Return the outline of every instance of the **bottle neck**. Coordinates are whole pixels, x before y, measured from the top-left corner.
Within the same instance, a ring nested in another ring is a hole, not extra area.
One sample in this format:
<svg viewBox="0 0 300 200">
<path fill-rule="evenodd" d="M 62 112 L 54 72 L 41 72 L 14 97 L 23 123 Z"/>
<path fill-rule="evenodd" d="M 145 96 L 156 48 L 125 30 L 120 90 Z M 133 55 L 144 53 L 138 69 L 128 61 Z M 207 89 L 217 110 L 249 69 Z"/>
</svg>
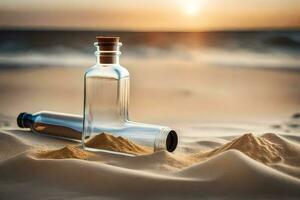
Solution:
<svg viewBox="0 0 300 200">
<path fill-rule="evenodd" d="M 17 123 L 20 128 L 30 128 L 34 122 L 34 118 L 35 118 L 32 114 L 26 113 L 20 113 L 17 119 Z"/>
<path fill-rule="evenodd" d="M 95 53 L 96 57 L 96 63 L 101 65 L 110 64 L 119 64 L 119 58 L 121 54 L 120 50 L 119 50 L 122 44 L 120 43 L 101 43 L 95 42 L 94 45 L 96 48 L 97 49 Z"/>
<path fill-rule="evenodd" d="M 119 56 L 117 55 L 96 55 L 96 63 L 101 65 L 102 64 L 119 64 Z"/>
</svg>

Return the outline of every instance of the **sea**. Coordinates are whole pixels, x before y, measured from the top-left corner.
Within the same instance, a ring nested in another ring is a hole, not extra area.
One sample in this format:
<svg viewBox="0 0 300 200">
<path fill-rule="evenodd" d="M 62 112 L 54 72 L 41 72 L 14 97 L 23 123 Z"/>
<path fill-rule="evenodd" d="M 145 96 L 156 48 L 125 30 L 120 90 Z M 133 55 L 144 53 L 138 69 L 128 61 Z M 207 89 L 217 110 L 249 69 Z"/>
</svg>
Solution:
<svg viewBox="0 0 300 200">
<path fill-rule="evenodd" d="M 126 59 L 143 61 L 156 60 L 162 61 L 167 60 L 189 62 L 196 66 L 201 65 L 225 67 L 251 67 L 265 69 L 277 69 L 300 70 L 300 29 L 286 30 L 217 31 L 211 32 L 143 32 L 111 31 L 107 31 L 63 30 L 6 30 L 0 30 L 0 69 L 19 69 L 37 67 L 90 67 L 95 61 L 94 54 L 95 48 L 93 44 L 96 36 L 100 35 L 107 36 L 120 36 L 122 43 L 122 58 Z"/>
</svg>

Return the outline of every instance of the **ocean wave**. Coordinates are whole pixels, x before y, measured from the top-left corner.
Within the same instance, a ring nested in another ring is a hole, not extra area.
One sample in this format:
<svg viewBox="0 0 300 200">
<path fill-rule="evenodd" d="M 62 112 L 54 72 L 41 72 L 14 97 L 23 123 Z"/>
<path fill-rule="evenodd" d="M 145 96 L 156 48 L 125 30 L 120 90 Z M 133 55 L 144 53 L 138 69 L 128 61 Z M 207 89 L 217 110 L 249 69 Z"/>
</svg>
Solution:
<svg viewBox="0 0 300 200">
<path fill-rule="evenodd" d="M 117 35 L 121 37 L 124 44 L 122 48 L 122 61 L 138 62 L 153 61 L 172 61 L 189 62 L 193 65 L 206 65 L 240 67 L 276 68 L 291 69 L 300 69 L 300 31 L 225 31 L 223 32 L 195 32 L 183 33 L 149 32 L 145 33 L 129 32 L 118 32 L 109 34 Z M 87 67 L 95 63 L 93 41 L 94 36 L 100 34 L 100 32 L 94 31 L 2 31 L 0 34 L 0 68 L 7 68 L 53 66 L 74 67 L 85 66 Z M 48 39 L 53 37 L 53 41 Z M 104 36 L 109 33 L 103 33 Z"/>
<path fill-rule="evenodd" d="M 266 39 L 265 43 L 275 47 L 283 47 L 293 49 L 295 48 L 300 49 L 300 41 L 297 41 L 296 39 L 286 36 L 275 36 L 277 37 L 273 37 Z"/>
<path fill-rule="evenodd" d="M 19 68 L 42 67 L 54 67 L 58 66 L 61 67 L 74 67 L 87 66 L 91 66 L 92 64 L 95 59 L 93 59 L 93 55 L 90 56 L 86 54 L 80 53 L 60 53 L 62 52 L 55 53 L 51 52 L 53 53 L 46 52 L 48 53 L 41 53 L 31 52 L 29 53 L 15 53 L 11 54 L 11 53 L 0 54 L 0 64 L 1 68 Z"/>
<path fill-rule="evenodd" d="M 227 67 L 248 67 L 294 69 L 300 69 L 300 58 L 296 55 L 278 51 L 272 52 L 258 52 L 247 49 L 238 49 L 232 50 L 209 48 L 190 49 L 177 46 L 169 49 L 153 48 L 148 48 L 142 47 L 129 49 L 122 56 L 122 60 L 126 62 L 137 63 L 145 62 L 149 61 L 154 62 L 159 62 L 163 61 L 168 62 L 188 62 L 193 65 L 201 65 Z M 37 52 L 33 51 L 24 53 L 0 53 L 0 66 L 8 68 L 29 67 L 39 67 L 46 66 L 50 67 L 54 66 L 67 67 L 86 67 L 91 66 L 96 62 L 93 53 L 87 53 L 76 51 L 62 49 L 59 51 Z"/>
</svg>

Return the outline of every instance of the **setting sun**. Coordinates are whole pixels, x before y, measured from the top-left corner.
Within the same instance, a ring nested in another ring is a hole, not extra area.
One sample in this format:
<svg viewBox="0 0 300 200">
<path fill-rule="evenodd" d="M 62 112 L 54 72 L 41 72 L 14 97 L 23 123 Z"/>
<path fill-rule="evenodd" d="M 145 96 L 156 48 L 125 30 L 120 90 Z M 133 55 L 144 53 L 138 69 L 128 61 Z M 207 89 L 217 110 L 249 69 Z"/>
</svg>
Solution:
<svg viewBox="0 0 300 200">
<path fill-rule="evenodd" d="M 136 1 L 134 4 L 132 0 L 114 0 L 110 1 L 102 0 L 92 0 L 86 1 L 70 0 L 72 3 L 68 1 L 55 0 L 47 1 L 46 5 L 41 6 L 36 0 L 1 0 L 0 13 L 0 26 L 5 27 L 16 27 L 53 28 L 84 29 L 127 30 L 150 31 L 164 30 L 173 31 L 193 31 L 233 29 L 255 29 L 268 27 L 273 28 L 296 27 L 300 26 L 300 16 L 299 9 L 300 0 L 287 0 L 283 4 L 281 0 L 264 1 L 256 0 L 228 0 L 224 1 L 218 0 L 154 0 L 150 1 L 144 0 Z"/>
<path fill-rule="evenodd" d="M 181 6 L 183 7 L 183 11 L 184 11 L 186 15 L 192 16 L 196 16 L 199 12 L 204 6 L 204 1 L 187 1 Z"/>
<path fill-rule="evenodd" d="M 186 5 L 184 9 L 185 9 L 186 14 L 193 16 L 197 14 L 199 10 L 195 4 L 190 3 Z"/>
</svg>

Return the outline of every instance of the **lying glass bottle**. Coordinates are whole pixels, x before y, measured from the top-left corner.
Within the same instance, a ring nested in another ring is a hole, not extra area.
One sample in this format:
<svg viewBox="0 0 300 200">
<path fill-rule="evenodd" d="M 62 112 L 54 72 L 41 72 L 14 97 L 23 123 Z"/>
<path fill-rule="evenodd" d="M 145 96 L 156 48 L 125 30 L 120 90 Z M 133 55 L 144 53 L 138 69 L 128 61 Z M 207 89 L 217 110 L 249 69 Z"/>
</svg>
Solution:
<svg viewBox="0 0 300 200">
<path fill-rule="evenodd" d="M 20 113 L 17 119 L 17 123 L 20 128 L 30 128 L 33 132 L 61 138 L 76 140 L 81 140 L 83 135 L 82 134 L 82 130 L 83 120 L 82 116 L 69 114 L 46 111 L 43 111 L 32 114 L 26 113 Z M 168 127 L 152 125 L 128 121 L 122 125 L 124 126 L 110 130 L 116 135 L 121 136 L 139 145 L 144 146 L 150 150 L 156 151 L 165 150 L 171 152 L 175 150 L 177 145 L 177 136 L 176 132 Z M 99 128 L 94 127 L 94 132 L 100 132 L 104 130 L 101 127 Z M 103 149 L 108 151 L 112 149 L 110 149 Z M 128 151 L 124 153 L 132 153 Z M 143 154 L 143 151 L 139 152 Z M 149 153 L 146 150 L 145 153 Z M 136 152 L 132 152 L 133 155 Z"/>
<path fill-rule="evenodd" d="M 82 140 L 82 117 L 78 115 L 74 115 L 62 113 L 53 112 L 49 111 L 42 111 L 32 114 L 23 112 L 18 115 L 17 119 L 17 123 L 20 128 L 30 128 L 33 132 L 61 138 L 77 140 Z"/>
<path fill-rule="evenodd" d="M 115 151 L 122 151 L 131 145 L 136 145 L 129 142 L 133 142 L 144 147 L 150 147 L 152 151 L 167 150 L 171 152 L 175 150 L 177 143 L 177 135 L 175 131 L 167 127 L 131 122 L 128 115 L 129 95 L 129 83 L 130 79 L 129 72 L 119 64 L 119 57 L 121 53 L 119 49 L 121 45 L 118 37 L 97 37 L 97 42 L 94 44 L 98 50 L 95 52 L 96 58 L 96 64 L 86 71 L 84 78 L 84 108 L 83 137 L 82 139 L 84 148 L 91 151 L 104 150 L 108 148 L 99 141 L 112 138 L 107 138 L 106 134 L 112 135 L 114 142 L 118 143 L 122 146 L 121 141 L 116 141 L 115 138 L 124 139 L 124 149 L 115 148 Z"/>
</svg>

